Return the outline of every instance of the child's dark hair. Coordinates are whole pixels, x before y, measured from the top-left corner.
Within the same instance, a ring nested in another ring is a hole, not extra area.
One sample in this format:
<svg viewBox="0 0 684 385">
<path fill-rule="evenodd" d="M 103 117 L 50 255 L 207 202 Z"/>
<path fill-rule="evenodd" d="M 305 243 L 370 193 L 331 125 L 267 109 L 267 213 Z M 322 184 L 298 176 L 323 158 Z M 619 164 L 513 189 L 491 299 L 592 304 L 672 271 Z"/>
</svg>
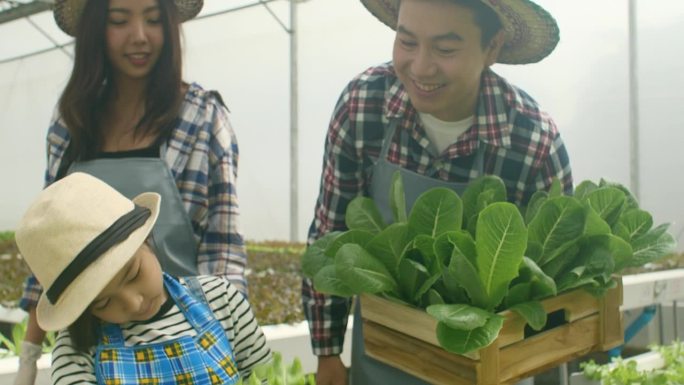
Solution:
<svg viewBox="0 0 684 385">
<path fill-rule="evenodd" d="M 83 312 L 79 318 L 67 328 L 74 348 L 80 352 L 88 352 L 93 346 L 97 345 L 98 339 L 100 321 L 92 315 L 88 308 L 87 310 Z"/>
</svg>

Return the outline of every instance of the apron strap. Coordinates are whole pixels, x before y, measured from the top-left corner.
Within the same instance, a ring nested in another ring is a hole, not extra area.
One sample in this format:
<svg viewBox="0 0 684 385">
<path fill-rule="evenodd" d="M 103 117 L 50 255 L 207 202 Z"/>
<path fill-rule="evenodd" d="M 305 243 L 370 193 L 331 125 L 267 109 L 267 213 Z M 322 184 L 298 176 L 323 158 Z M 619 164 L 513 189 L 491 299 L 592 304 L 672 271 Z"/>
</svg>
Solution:
<svg viewBox="0 0 684 385">
<path fill-rule="evenodd" d="M 164 280 L 165 286 L 187 320 L 196 330 L 201 330 L 209 323 L 215 320 L 212 310 L 204 295 L 201 285 L 197 279 L 191 285 L 186 288 L 178 281 L 167 273 L 164 273 Z M 198 294 L 193 291 L 196 291 L 203 294 Z"/>
<path fill-rule="evenodd" d="M 189 291 L 191 296 L 197 300 L 202 302 L 205 304 L 209 304 L 206 297 L 205 293 L 202 289 L 201 284 L 196 276 L 188 276 L 183 278 L 183 280 L 186 284 L 186 286 Z"/>
<path fill-rule="evenodd" d="M 385 132 L 383 139 L 383 143 L 379 157 L 379 160 L 384 160 L 386 161 L 389 150 L 391 144 L 391 140 L 395 132 L 400 119 L 394 118 L 390 119 L 388 128 Z"/>
<path fill-rule="evenodd" d="M 70 167 L 73 162 L 72 155 L 73 149 L 71 141 L 69 141 L 60 161 L 60 165 L 58 169 L 55 177 L 55 181 L 59 180 L 66 176 L 68 171 Z"/>
</svg>

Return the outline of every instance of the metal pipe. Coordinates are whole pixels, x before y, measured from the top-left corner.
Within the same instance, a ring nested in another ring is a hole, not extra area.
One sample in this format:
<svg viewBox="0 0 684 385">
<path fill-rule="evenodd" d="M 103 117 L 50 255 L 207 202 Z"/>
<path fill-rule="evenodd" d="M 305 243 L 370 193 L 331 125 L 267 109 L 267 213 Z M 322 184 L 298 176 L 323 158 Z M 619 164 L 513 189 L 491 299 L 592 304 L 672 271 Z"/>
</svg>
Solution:
<svg viewBox="0 0 684 385">
<path fill-rule="evenodd" d="M 276 14 L 271 8 L 268 4 L 268 2 L 273 0 L 266 1 L 262 0 L 259 0 L 259 3 L 263 4 L 264 7 L 271 15 L 280 25 L 287 33 L 290 33 L 290 31 L 285 24 Z"/>
<path fill-rule="evenodd" d="M 71 41 L 64 44 L 36 51 L 30 53 L 12 57 L 10 58 L 0 60 L 0 65 L 16 61 L 18 61 L 45 53 L 57 50 L 58 49 L 63 49 L 63 48 L 74 44 L 74 41 Z"/>
<path fill-rule="evenodd" d="M 663 307 L 661 303 L 657 304 L 658 313 L 657 311 L 658 317 L 658 326 L 659 330 L 658 343 L 660 345 L 664 345 L 664 322 Z"/>
<path fill-rule="evenodd" d="M 266 4 L 276 0 L 258 0 L 257 2 L 231 8 L 224 10 L 202 15 L 197 16 L 194 18 L 187 21 L 188 22 L 192 22 L 207 18 L 225 14 L 259 6 L 267 5 Z"/>
<path fill-rule="evenodd" d="M 630 143 L 630 189 L 636 198 L 640 199 L 640 159 L 639 136 L 639 98 L 638 75 L 637 25 L 637 17 L 636 0 L 629 0 L 629 99 L 629 121 Z"/>
<path fill-rule="evenodd" d="M 73 60 L 73 56 L 72 53 L 67 50 L 66 50 L 64 46 L 59 44 L 58 42 L 47 33 L 37 24 L 28 16 L 26 16 L 26 20 L 37 30 L 56 47 L 57 47 L 68 57 Z"/>
<path fill-rule="evenodd" d="M 29 16 L 34 14 L 48 10 L 52 7 L 51 2 L 43 1 L 36 1 L 28 3 L 18 3 L 12 2 L 9 9 L 3 9 L 0 13 L 0 24 L 5 23 Z"/>
<path fill-rule="evenodd" d="M 297 0 L 290 0 L 290 241 L 294 242 L 298 241 L 298 229 L 299 225 L 298 210 L 298 139 L 298 50 Z"/>
<path fill-rule="evenodd" d="M 673 302 L 673 326 L 674 332 L 673 339 L 675 340 L 679 340 L 678 325 L 678 301 L 676 300 L 674 301 Z"/>
<path fill-rule="evenodd" d="M 560 365 L 559 370 L 560 381 L 559 382 L 560 385 L 568 385 L 569 376 L 568 371 L 568 366 L 567 362 Z"/>
</svg>

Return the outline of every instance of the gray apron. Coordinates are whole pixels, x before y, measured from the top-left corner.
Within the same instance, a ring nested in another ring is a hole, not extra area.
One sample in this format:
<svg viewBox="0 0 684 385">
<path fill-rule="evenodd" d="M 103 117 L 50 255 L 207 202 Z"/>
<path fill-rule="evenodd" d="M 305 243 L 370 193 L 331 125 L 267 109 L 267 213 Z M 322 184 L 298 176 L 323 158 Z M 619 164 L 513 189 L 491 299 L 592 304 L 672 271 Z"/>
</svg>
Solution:
<svg viewBox="0 0 684 385">
<path fill-rule="evenodd" d="M 392 178 L 395 171 L 400 171 L 403 181 L 407 210 L 411 208 L 419 195 L 429 189 L 437 187 L 447 187 L 461 195 L 469 183 L 460 183 L 448 182 L 428 177 L 403 168 L 386 160 L 392 138 L 398 124 L 399 119 L 393 119 L 384 137 L 382 149 L 377 161 L 372 170 L 372 176 L 370 188 L 370 194 L 378 206 L 380 212 L 387 223 L 393 222 L 389 199 Z M 356 385 L 387 384 L 396 385 L 417 385 L 430 384 L 405 372 L 385 364 L 366 355 L 363 337 L 361 310 L 358 300 L 356 301 L 352 337 L 352 345 L 351 384 Z M 484 146 L 480 143 L 477 150 L 474 169 L 478 172 L 477 176 L 484 174 Z"/>
<path fill-rule="evenodd" d="M 73 163 L 67 173 L 79 171 L 84 172 L 99 178 L 130 199 L 144 192 L 155 192 L 161 195 L 161 205 L 158 218 L 152 231 L 154 246 L 159 261 L 164 271 L 175 276 L 198 276 L 197 265 L 197 243 L 190 220 L 184 206 L 174 179 L 167 165 L 159 158 L 146 158 L 132 157 L 130 158 L 105 158 Z"/>
</svg>

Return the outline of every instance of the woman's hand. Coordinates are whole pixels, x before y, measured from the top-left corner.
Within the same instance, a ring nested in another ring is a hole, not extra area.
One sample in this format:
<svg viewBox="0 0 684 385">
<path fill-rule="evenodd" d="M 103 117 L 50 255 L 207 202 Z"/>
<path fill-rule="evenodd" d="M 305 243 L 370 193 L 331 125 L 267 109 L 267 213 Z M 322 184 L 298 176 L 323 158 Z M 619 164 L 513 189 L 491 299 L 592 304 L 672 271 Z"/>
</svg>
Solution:
<svg viewBox="0 0 684 385">
<path fill-rule="evenodd" d="M 37 373 L 37 369 L 36 362 L 40 357 L 42 353 L 42 347 L 25 340 L 21 345 L 21 354 L 19 360 L 19 368 L 13 384 L 16 385 L 34 385 Z"/>
<path fill-rule="evenodd" d="M 348 385 L 348 378 L 347 369 L 342 362 L 340 356 L 318 356 L 318 366 L 316 380 L 316 385 Z"/>
</svg>

